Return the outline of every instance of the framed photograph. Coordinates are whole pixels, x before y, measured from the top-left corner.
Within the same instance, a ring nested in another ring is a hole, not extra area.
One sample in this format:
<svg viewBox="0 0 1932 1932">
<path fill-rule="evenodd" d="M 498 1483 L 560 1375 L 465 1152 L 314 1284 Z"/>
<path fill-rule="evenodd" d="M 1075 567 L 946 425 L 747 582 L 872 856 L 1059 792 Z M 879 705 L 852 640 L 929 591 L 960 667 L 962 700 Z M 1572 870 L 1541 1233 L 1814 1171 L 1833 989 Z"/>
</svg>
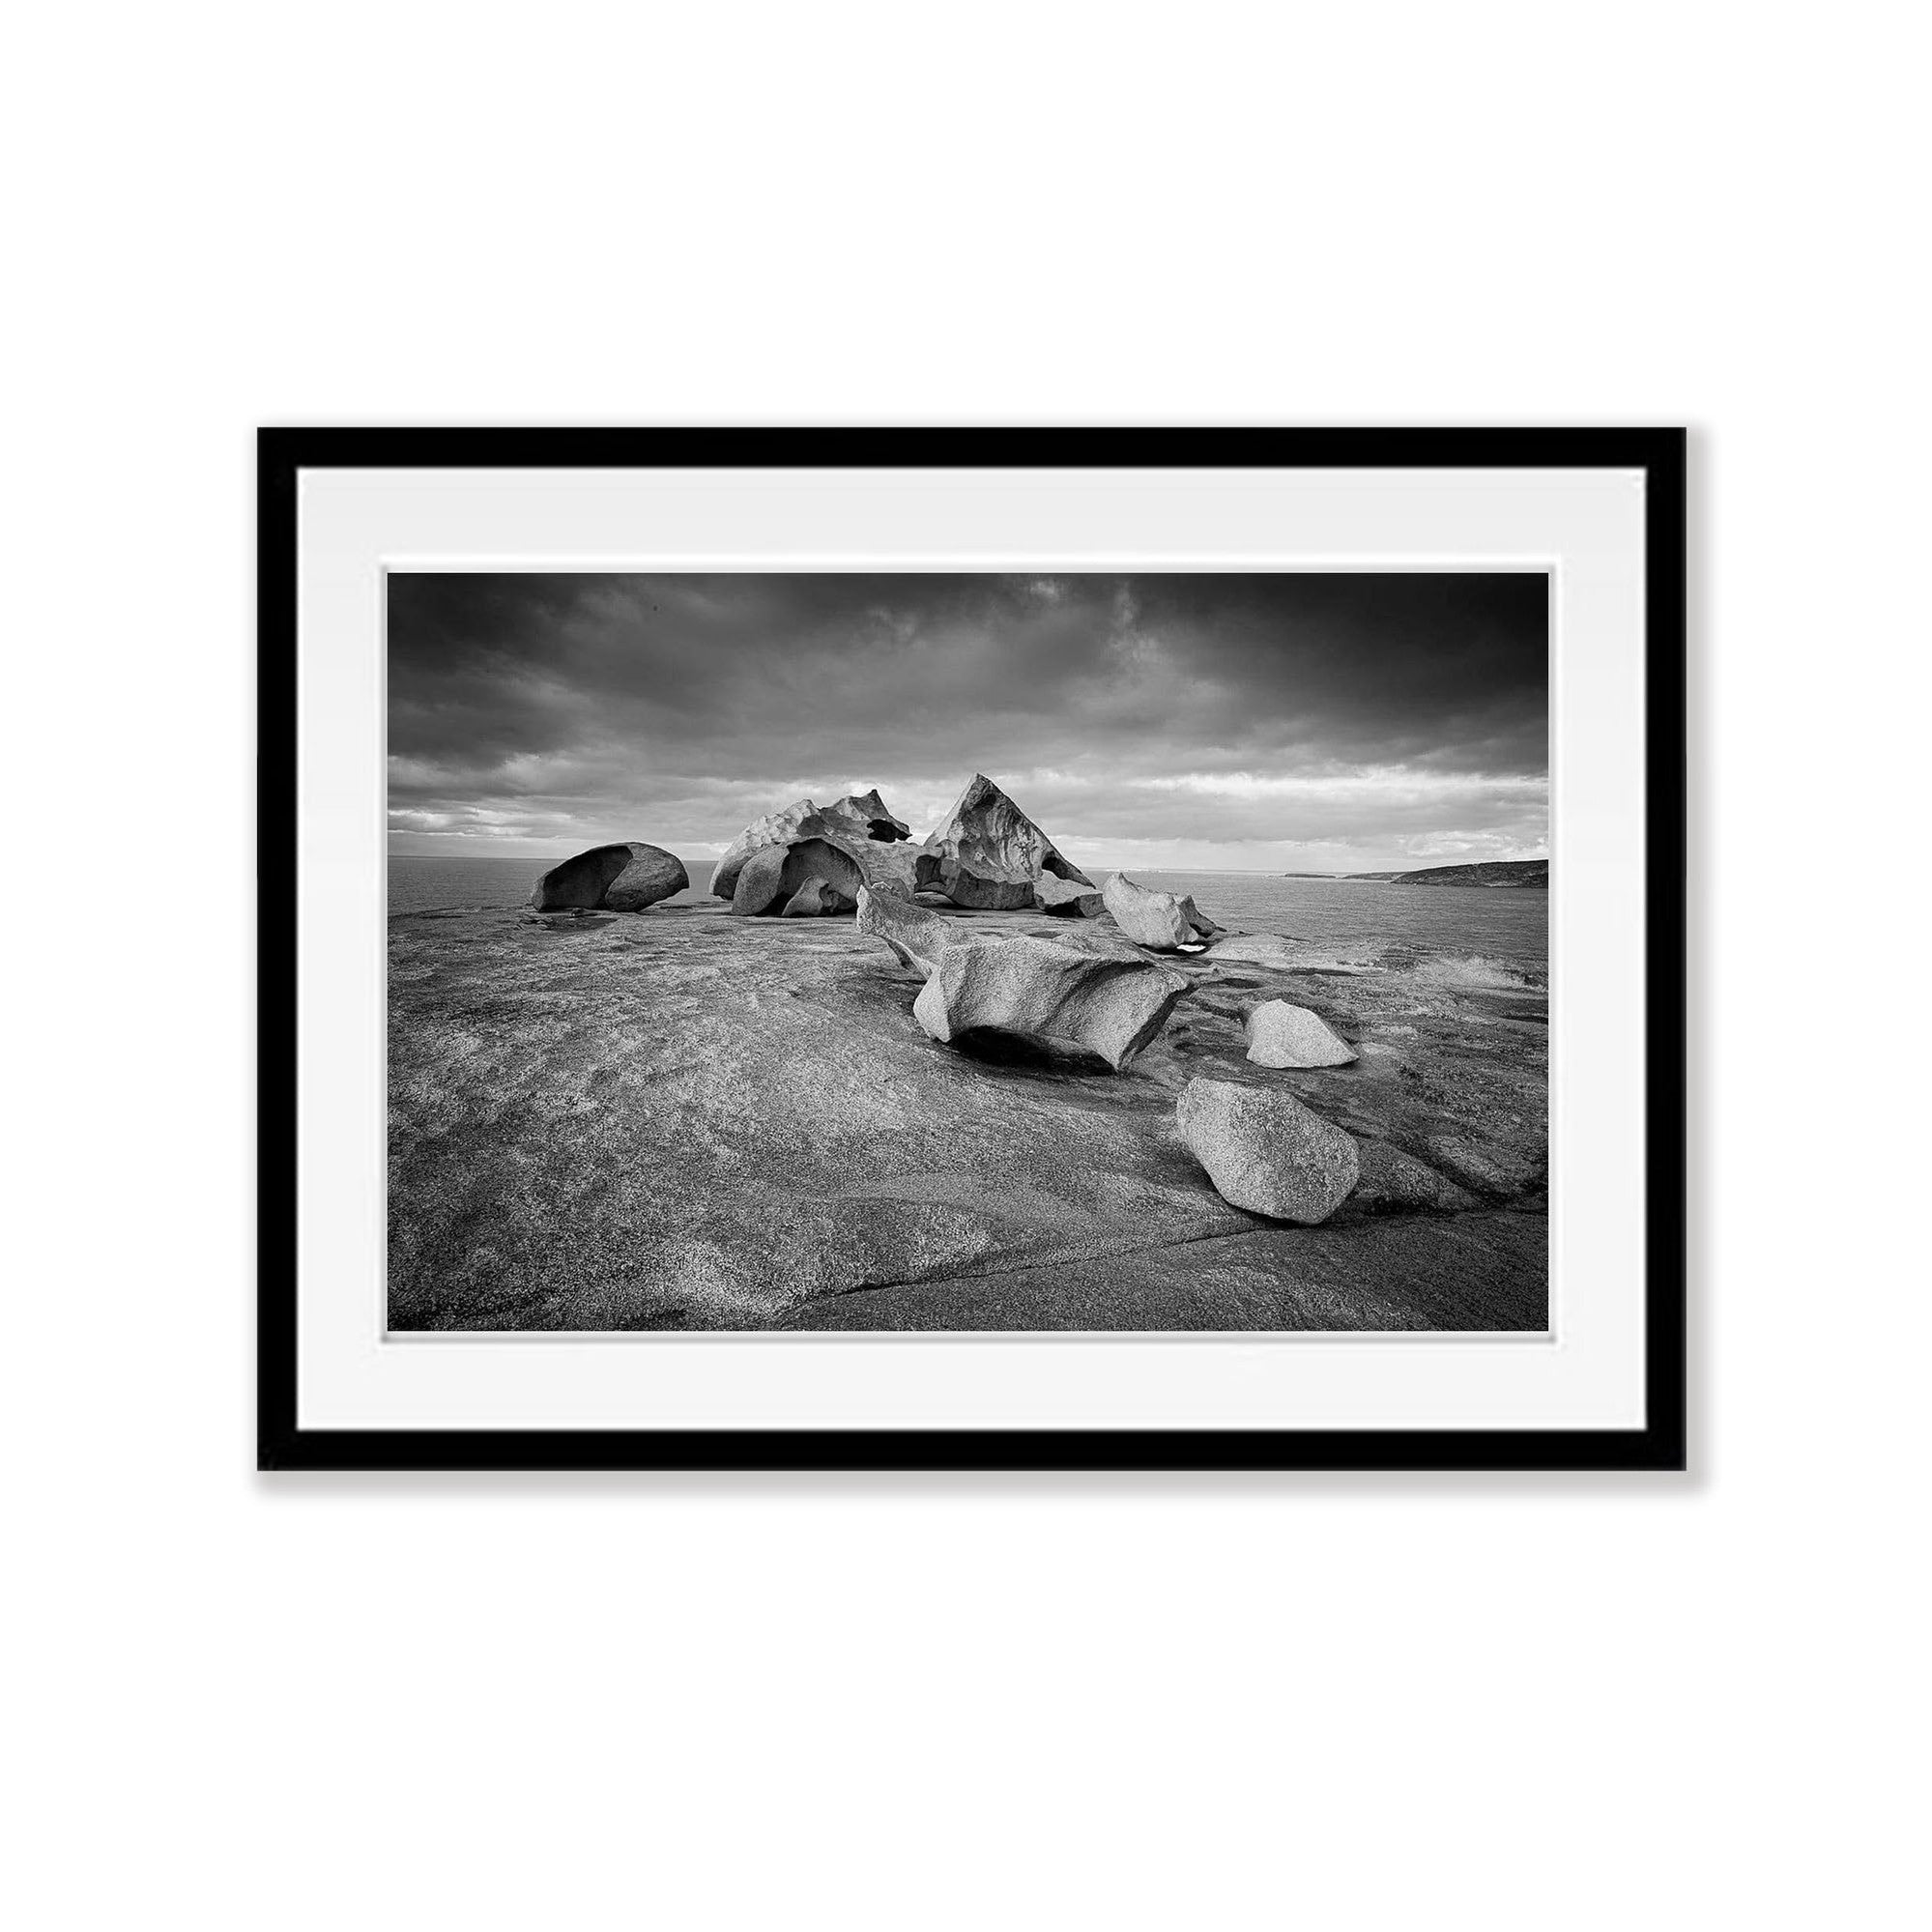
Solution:
<svg viewBox="0 0 1932 1932">
<path fill-rule="evenodd" d="M 259 434 L 261 852 L 295 854 L 261 894 L 260 1466 L 267 1469 L 1681 1469 L 1686 1456 L 1684 1190 L 1685 435 L 1679 430 L 284 430 Z"/>
</svg>

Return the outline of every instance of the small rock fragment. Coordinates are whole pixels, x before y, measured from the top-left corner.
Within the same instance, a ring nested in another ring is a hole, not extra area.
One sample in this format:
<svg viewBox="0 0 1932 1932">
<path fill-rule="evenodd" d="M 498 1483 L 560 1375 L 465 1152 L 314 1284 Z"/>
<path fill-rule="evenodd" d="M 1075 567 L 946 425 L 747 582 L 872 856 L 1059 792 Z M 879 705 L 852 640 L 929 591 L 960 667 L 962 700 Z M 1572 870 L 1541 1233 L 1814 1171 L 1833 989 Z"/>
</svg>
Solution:
<svg viewBox="0 0 1932 1932">
<path fill-rule="evenodd" d="M 1312 1011 L 1276 998 L 1255 1007 L 1247 1017 L 1248 1060 L 1256 1064 L 1278 1068 L 1310 1068 L 1347 1064 L 1357 1059 L 1357 1053 Z"/>
<path fill-rule="evenodd" d="M 1085 918 L 1097 917 L 1103 908 L 1103 895 L 1098 889 L 1081 882 L 1044 874 L 1032 881 L 1032 904 L 1040 909 L 1058 916 Z"/>
</svg>

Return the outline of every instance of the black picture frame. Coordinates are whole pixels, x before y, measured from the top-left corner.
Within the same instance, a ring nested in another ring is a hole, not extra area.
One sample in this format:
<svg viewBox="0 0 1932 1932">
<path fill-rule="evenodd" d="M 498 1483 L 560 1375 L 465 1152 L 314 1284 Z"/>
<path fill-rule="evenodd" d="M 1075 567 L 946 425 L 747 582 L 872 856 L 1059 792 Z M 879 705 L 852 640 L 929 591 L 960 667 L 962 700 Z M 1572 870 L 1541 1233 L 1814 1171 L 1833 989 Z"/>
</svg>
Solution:
<svg viewBox="0 0 1932 1932">
<path fill-rule="evenodd" d="M 1643 472 L 1645 554 L 1647 1028 L 1644 1425 L 1629 1429 L 934 1430 L 711 1430 L 346 1429 L 303 1427 L 298 1419 L 295 898 L 280 878 L 259 895 L 257 1458 L 259 1470 L 1002 1471 L 1679 1471 L 1687 1467 L 1686 1067 L 1686 900 L 1687 432 L 1678 428 L 271 428 L 258 431 L 259 853 L 281 862 L 297 814 L 295 741 L 299 473 L 308 469 L 740 467 L 1602 468 Z"/>
</svg>

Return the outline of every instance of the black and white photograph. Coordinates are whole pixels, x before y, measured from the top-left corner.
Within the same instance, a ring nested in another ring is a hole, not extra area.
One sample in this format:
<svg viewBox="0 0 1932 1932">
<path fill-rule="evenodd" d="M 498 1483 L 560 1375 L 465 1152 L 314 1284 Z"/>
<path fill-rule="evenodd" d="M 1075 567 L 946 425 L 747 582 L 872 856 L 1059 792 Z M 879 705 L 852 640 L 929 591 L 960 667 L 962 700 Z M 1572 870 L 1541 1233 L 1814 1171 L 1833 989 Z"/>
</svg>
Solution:
<svg viewBox="0 0 1932 1932">
<path fill-rule="evenodd" d="M 1549 1327 L 1550 577 L 1540 568 L 1021 573 L 795 571 L 597 573 L 392 568 L 387 573 L 387 1321 L 389 1332 L 1166 1333 L 1543 1333 Z"/>
</svg>

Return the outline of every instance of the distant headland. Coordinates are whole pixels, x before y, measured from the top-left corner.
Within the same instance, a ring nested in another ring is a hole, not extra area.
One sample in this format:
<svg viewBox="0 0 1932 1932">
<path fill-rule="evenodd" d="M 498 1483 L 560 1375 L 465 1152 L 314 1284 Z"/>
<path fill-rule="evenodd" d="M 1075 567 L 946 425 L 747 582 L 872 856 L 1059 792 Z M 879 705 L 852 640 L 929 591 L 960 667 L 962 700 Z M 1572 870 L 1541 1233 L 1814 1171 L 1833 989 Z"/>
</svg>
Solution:
<svg viewBox="0 0 1932 1932">
<path fill-rule="evenodd" d="M 1497 861 L 1443 866 L 1407 871 L 1387 871 L 1342 874 L 1319 873 L 1286 873 L 1283 877 L 1430 885 L 1549 889 L 1549 861 L 1545 859 L 1515 861 Z"/>
</svg>

